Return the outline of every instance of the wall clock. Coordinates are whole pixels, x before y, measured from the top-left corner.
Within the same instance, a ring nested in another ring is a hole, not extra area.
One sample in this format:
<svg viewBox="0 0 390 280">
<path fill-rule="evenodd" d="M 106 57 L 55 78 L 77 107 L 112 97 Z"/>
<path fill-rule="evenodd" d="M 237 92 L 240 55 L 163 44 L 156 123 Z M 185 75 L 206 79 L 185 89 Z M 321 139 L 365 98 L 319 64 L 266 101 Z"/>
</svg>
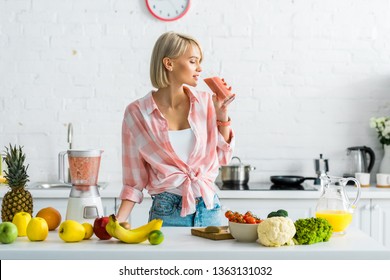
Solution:
<svg viewBox="0 0 390 280">
<path fill-rule="evenodd" d="M 151 14 L 156 18 L 163 21 L 173 21 L 179 19 L 185 15 L 189 9 L 191 0 L 145 0 L 148 9 Z"/>
</svg>

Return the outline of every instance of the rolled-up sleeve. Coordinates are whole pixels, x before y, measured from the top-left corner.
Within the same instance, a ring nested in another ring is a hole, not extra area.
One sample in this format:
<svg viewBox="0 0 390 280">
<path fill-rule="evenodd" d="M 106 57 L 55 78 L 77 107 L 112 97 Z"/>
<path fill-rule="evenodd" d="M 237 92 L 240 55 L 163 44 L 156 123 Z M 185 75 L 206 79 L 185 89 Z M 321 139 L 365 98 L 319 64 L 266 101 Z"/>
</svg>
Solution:
<svg viewBox="0 0 390 280">
<path fill-rule="evenodd" d="M 232 157 L 234 148 L 235 146 L 235 137 L 234 132 L 232 128 L 230 128 L 230 134 L 229 138 L 231 143 L 227 143 L 221 133 L 218 132 L 217 147 L 218 158 L 219 160 L 220 165 L 227 165 L 230 161 Z"/>
<path fill-rule="evenodd" d="M 145 162 L 136 143 L 135 135 L 137 135 L 139 125 L 135 123 L 135 119 L 130 116 L 128 107 L 125 114 L 122 125 L 122 157 L 123 187 L 120 196 L 121 200 L 130 200 L 137 203 L 141 203 L 143 199 L 143 191 L 148 181 L 148 175 L 145 166 Z"/>
</svg>

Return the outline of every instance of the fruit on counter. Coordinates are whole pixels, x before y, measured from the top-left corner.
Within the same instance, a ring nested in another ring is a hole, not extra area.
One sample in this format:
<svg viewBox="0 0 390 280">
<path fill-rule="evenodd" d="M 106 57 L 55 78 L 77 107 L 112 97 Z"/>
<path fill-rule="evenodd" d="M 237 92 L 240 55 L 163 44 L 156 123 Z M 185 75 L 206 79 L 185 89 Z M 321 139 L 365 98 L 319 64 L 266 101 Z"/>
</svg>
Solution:
<svg viewBox="0 0 390 280">
<path fill-rule="evenodd" d="M 265 246 L 270 247 L 279 247 L 285 245 L 294 245 L 293 238 L 296 232 L 295 228 L 294 223 L 290 218 L 286 217 L 282 217 L 273 217 L 265 219 L 262 223 L 260 223 L 257 229 L 258 235 L 258 239 L 259 243 Z"/>
<path fill-rule="evenodd" d="M 107 217 L 100 217 L 95 219 L 93 227 L 94 231 L 94 233 L 99 239 L 103 240 L 107 240 L 112 238 L 112 236 L 107 232 L 106 227 L 109 221 L 109 217 L 105 216 Z"/>
<path fill-rule="evenodd" d="M 279 209 L 279 210 L 271 212 L 268 214 L 267 218 L 276 217 L 288 217 L 288 213 L 287 211 L 283 209 Z"/>
<path fill-rule="evenodd" d="M 113 237 L 118 239 L 123 242 L 132 244 L 144 242 L 148 239 L 150 233 L 155 230 L 160 230 L 162 226 L 163 221 L 159 219 L 153 219 L 148 223 L 135 229 L 127 230 L 120 225 L 114 214 L 109 216 L 109 221 L 106 226 L 107 232 L 109 232 Z"/>
<path fill-rule="evenodd" d="M 3 176 L 3 169 L 2 164 L 3 160 L 2 158 L 2 154 L 0 151 L 0 184 L 6 184 L 7 182 L 6 178 L 4 177 Z"/>
<path fill-rule="evenodd" d="M 22 211 L 15 214 L 13 218 L 12 223 L 15 224 L 18 230 L 18 236 L 21 237 L 25 236 L 27 235 L 26 230 L 29 223 L 32 217 L 31 216 L 29 213 L 25 212 Z"/>
<path fill-rule="evenodd" d="M 122 222 L 120 223 L 119 223 L 122 227 L 128 230 L 131 229 L 131 225 L 127 222 Z"/>
<path fill-rule="evenodd" d="M 30 241 L 43 241 L 47 238 L 48 234 L 48 226 L 46 220 L 40 217 L 33 217 L 28 224 L 26 231 L 27 236 Z"/>
<path fill-rule="evenodd" d="M 205 232 L 208 233 L 218 233 L 222 230 L 218 227 L 216 226 L 208 226 L 205 228 Z"/>
<path fill-rule="evenodd" d="M 32 217 L 33 209 L 33 200 L 30 192 L 25 189 L 27 181 L 29 181 L 27 171 L 28 167 L 24 163 L 26 157 L 21 146 L 17 147 L 10 144 L 9 147 L 4 147 L 6 148 L 4 161 L 5 161 L 8 167 L 8 170 L 3 172 L 5 173 L 4 177 L 7 179 L 10 190 L 4 196 L 2 200 L 1 216 L 2 222 L 12 222 L 13 216 L 17 213 L 23 211 L 29 213 Z"/>
<path fill-rule="evenodd" d="M 150 232 L 148 236 L 148 241 L 149 239 L 150 244 L 155 245 L 157 245 L 163 242 L 164 238 L 164 235 L 162 231 L 160 230 L 154 230 Z"/>
<path fill-rule="evenodd" d="M 91 238 L 93 234 L 93 226 L 89 223 L 85 222 L 87 223 L 83 223 L 82 226 L 84 227 L 85 231 L 85 235 L 83 239 L 86 240 Z"/>
<path fill-rule="evenodd" d="M 86 232 L 84 226 L 80 223 L 76 221 L 72 220 L 65 220 L 60 224 L 58 232 L 59 236 L 63 241 L 68 242 L 78 242 L 82 240 L 83 240 L 86 235 Z"/>
<path fill-rule="evenodd" d="M 225 212 L 225 216 L 230 222 L 243 223 L 254 224 L 258 224 L 262 222 L 263 220 L 252 214 L 252 212 L 248 211 L 244 214 L 240 214 L 239 212 L 234 212 L 230 210 L 229 210 Z"/>
<path fill-rule="evenodd" d="M 316 218 L 312 217 L 312 218 L 299 219 L 295 221 L 296 234 L 294 236 L 294 240 L 295 244 L 303 245 L 304 244 L 306 245 L 320 242 L 324 242 L 328 241 L 331 237 L 333 232 L 333 228 L 326 219 L 320 218 Z"/>
<path fill-rule="evenodd" d="M 62 218 L 60 212 L 56 209 L 52 207 L 45 207 L 47 208 L 43 208 L 37 212 L 36 217 L 40 217 L 45 219 L 48 224 L 49 230 L 50 231 L 54 230 L 60 225 Z"/>
<path fill-rule="evenodd" d="M 16 239 L 18 235 L 18 230 L 16 226 L 16 225 L 10 222 L 4 222 L 0 223 L 0 242 L 4 244 L 8 244 L 13 243 Z"/>
<path fill-rule="evenodd" d="M 0 184 L 7 184 L 7 182 L 6 178 L 1 175 L 0 176 Z"/>
</svg>

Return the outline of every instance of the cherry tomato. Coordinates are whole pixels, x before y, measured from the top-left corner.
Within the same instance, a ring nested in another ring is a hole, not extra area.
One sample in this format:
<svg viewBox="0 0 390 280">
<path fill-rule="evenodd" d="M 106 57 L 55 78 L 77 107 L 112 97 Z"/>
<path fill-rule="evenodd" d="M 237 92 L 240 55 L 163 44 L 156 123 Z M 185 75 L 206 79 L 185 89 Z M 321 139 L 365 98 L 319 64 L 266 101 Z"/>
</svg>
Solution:
<svg viewBox="0 0 390 280">
<path fill-rule="evenodd" d="M 233 212 L 229 210 L 225 212 L 225 217 L 228 218 L 229 218 L 233 216 Z"/>
<path fill-rule="evenodd" d="M 245 214 L 245 216 L 253 216 L 252 212 L 251 211 L 247 211 Z"/>
<path fill-rule="evenodd" d="M 225 212 L 225 217 L 231 222 L 241 223 L 250 224 L 256 224 L 260 223 L 264 220 L 262 220 L 255 215 L 250 211 L 246 211 L 245 214 L 242 214 L 236 211 L 234 212 L 230 210 L 229 210 Z"/>
<path fill-rule="evenodd" d="M 248 217 L 244 220 L 246 220 L 246 223 L 251 224 L 255 224 L 256 223 L 256 219 L 253 217 Z"/>
</svg>

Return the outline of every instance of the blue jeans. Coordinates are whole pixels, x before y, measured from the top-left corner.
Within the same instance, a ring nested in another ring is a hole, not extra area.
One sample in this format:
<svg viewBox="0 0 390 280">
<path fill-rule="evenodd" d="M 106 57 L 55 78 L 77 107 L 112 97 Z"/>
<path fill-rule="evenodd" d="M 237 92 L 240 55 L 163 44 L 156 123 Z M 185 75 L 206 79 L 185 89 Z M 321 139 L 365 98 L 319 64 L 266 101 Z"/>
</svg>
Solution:
<svg viewBox="0 0 390 280">
<path fill-rule="evenodd" d="M 209 210 L 206 207 L 202 198 L 196 198 L 196 212 L 183 217 L 179 216 L 182 208 L 182 196 L 166 192 L 165 192 L 152 196 L 153 202 L 149 214 L 149 221 L 153 219 L 163 219 L 163 226 L 197 227 L 203 227 L 212 225 L 217 226 L 221 225 L 221 215 L 222 211 L 218 196 L 215 194 L 214 201 L 214 208 Z"/>
</svg>

